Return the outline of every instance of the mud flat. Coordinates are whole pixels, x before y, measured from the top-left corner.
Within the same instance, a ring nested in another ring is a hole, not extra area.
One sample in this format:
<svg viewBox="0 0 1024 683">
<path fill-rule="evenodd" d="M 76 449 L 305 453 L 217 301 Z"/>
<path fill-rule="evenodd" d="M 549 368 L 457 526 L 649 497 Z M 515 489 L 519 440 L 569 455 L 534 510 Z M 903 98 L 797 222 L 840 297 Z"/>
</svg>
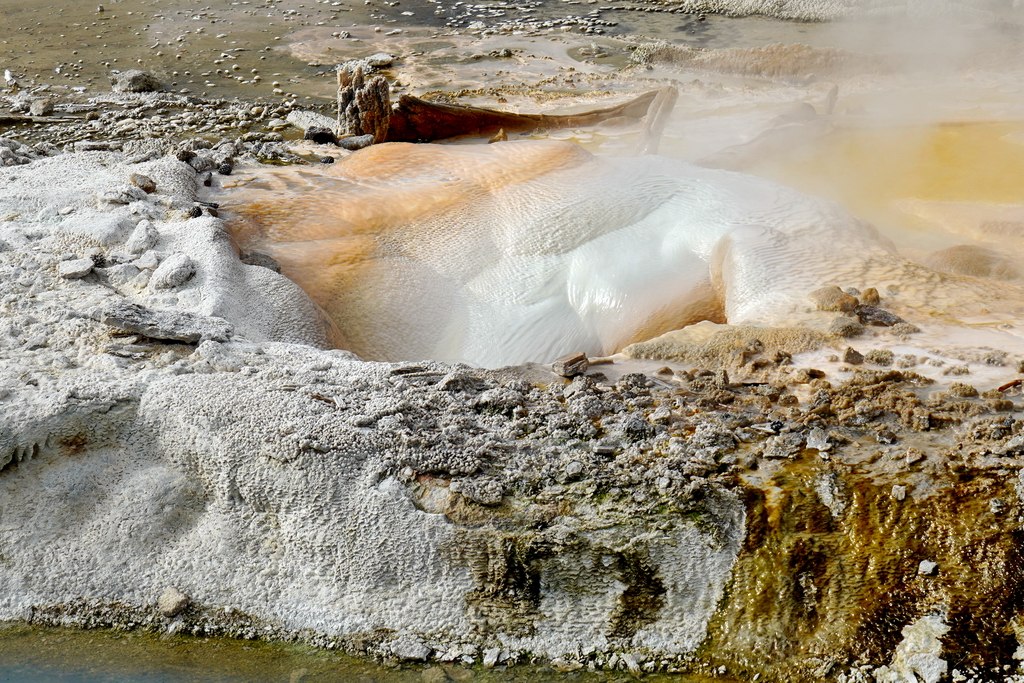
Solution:
<svg viewBox="0 0 1024 683">
<path fill-rule="evenodd" d="M 532 661 L 562 672 L 688 673 L 728 680 L 941 681 L 1014 679 L 1024 650 L 1020 521 L 1024 513 L 1024 423 L 1016 319 L 992 305 L 958 327 L 911 304 L 913 290 L 878 282 L 822 282 L 828 291 L 808 291 L 799 327 L 779 328 L 702 324 L 625 348 L 612 362 L 567 379 L 545 364 L 491 370 L 433 362 L 367 362 L 330 346 L 331 327 L 304 292 L 259 254 L 239 254 L 222 215 L 232 183 L 261 176 L 259 162 L 342 161 L 347 151 L 292 143 L 301 133 L 285 118 L 300 106 L 293 99 L 212 101 L 185 94 L 65 94 L 56 113 L 70 120 L 35 121 L 7 132 L 0 143 L 0 619 L 25 627 L 114 628 L 177 635 L 283 641 L 423 667 L 415 673 L 438 681 Z M 544 96 L 582 106 L 646 73 L 699 82 L 685 98 L 683 120 L 668 129 L 668 147 L 742 166 L 753 148 L 821 133 L 831 84 L 788 69 L 790 51 L 679 53 L 651 43 L 623 74 L 595 57 L 574 82 L 554 85 L 539 73 L 527 87 L 496 86 L 525 99 Z M 834 75 L 855 97 L 867 98 L 880 69 L 872 59 Z M 955 289 L 964 273 L 928 276 L 936 300 L 966 306 Z M 594 149 L 613 149 L 636 132 L 571 131 Z M 29 107 L 48 92 L 29 89 L 4 99 L 9 108 Z M 722 104 L 705 128 L 685 99 Z M 410 53 L 410 80 L 438 78 Z M 574 101 L 565 93 L 580 82 L 595 90 Z M 855 118 L 857 107 L 841 98 L 836 111 Z M 1012 289 L 1013 276 L 985 286 Z"/>
</svg>

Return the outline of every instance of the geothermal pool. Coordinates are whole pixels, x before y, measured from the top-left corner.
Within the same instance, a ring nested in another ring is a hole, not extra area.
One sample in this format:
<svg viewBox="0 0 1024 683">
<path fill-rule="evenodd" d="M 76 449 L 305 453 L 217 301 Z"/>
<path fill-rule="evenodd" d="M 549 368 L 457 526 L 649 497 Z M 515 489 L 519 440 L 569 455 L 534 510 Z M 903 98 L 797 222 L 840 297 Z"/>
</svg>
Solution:
<svg viewBox="0 0 1024 683">
<path fill-rule="evenodd" d="M 996 336 L 980 334 L 974 343 L 1021 350 L 1011 289 L 1017 288 L 1024 215 L 1024 131 L 1019 59 L 1010 55 L 994 70 L 992 51 L 1004 57 L 1005 44 L 965 46 L 961 62 L 934 70 L 920 65 L 927 43 L 911 58 L 882 49 L 856 52 L 842 29 L 828 24 L 816 30 L 842 47 L 713 45 L 696 56 L 690 47 L 632 47 L 632 66 L 581 69 L 615 93 L 625 93 L 641 74 L 644 84 L 672 84 L 681 93 L 654 158 L 635 157 L 645 138 L 642 125 L 626 122 L 516 135 L 492 148 L 470 137 L 422 148 L 382 146 L 327 165 L 244 169 L 214 195 L 234 217 L 234 235 L 243 249 L 270 253 L 337 323 L 342 345 L 368 358 L 397 361 L 426 357 L 491 366 L 548 360 L 576 349 L 604 356 L 697 321 L 801 325 L 800 297 L 820 282 L 851 288 L 919 294 L 891 304 L 917 310 L 916 324 L 943 321 L 921 345 L 941 344 L 943 335 L 969 345 L 963 328 L 1003 325 Z M 545 91 L 542 104 L 513 89 L 498 99 L 507 110 L 573 112 L 620 99 L 563 89 Z M 779 232 L 766 252 L 741 236 L 727 239 L 738 255 L 722 254 L 719 239 L 763 225 Z M 519 59 L 525 67 L 567 68 L 566 54 L 534 47 Z M 415 56 L 393 69 L 393 78 L 437 78 L 440 67 Z M 868 242 L 894 259 L 888 267 L 855 264 Z M 985 309 L 968 310 L 983 289 L 997 290 L 1006 285 Z M 780 184 L 745 185 L 741 177 L 706 170 L 723 168 Z M 497 72 L 494 93 L 512 82 L 512 72 Z M 540 336 L 547 329 L 551 341 L 519 344 L 519 335 Z M 940 295 L 922 281 L 945 276 Z M 858 244 L 865 223 L 880 233 Z M 759 193 L 777 195 L 770 207 L 754 197 Z M 552 138 L 573 144 L 544 148 Z M 330 150 L 306 148 L 309 159 Z M 815 197 L 836 203 L 814 208 Z M 833 277 L 821 272 L 833 258 Z M 796 293 L 801 274 L 809 285 Z"/>
<path fill-rule="evenodd" d="M 524 112 L 575 113 L 671 84 L 680 94 L 654 157 L 638 155 L 645 123 L 630 121 L 416 147 L 377 146 L 355 154 L 307 143 L 288 121 L 262 120 L 263 131 L 309 163 L 267 166 L 248 159 L 194 194 L 200 177 L 157 140 L 98 130 L 127 148 L 37 159 L 2 176 L 11 183 L 2 221 L 4 367 L 0 519 L 3 617 L 33 624 L 0 634 L 0 677 L 97 681 L 152 673 L 155 680 L 359 676 L 369 680 L 546 680 L 549 667 L 483 671 L 440 665 L 464 657 L 482 666 L 486 651 L 568 667 L 626 669 L 637 650 L 657 672 L 683 668 L 778 679 L 854 666 L 894 677 L 961 666 L 1010 666 L 1019 643 L 1020 386 L 1024 312 L 1024 87 L 1020 14 L 871 13 L 851 23 L 817 24 L 676 14 L 647 1 L 617 7 L 549 1 L 525 8 L 431 3 L 222 3 L 206 8 L 135 0 L 64 8 L 0 1 L 1 40 L 13 71 L 45 85 L 96 88 L 113 64 L 156 68 L 179 95 L 226 93 L 259 110 L 272 101 L 331 114 L 334 63 L 388 50 L 394 92 Z M 377 658 L 434 658 L 400 670 L 286 645 L 175 637 L 179 631 L 334 643 Z M 822 284 L 854 290 L 885 325 L 834 324 L 852 312 L 809 296 Z M 588 377 L 565 382 L 544 366 L 562 351 L 609 355 Z M 310 298 L 329 314 L 339 288 L 356 296 L 333 311 L 332 345 L 398 364 L 364 363 L 324 346 Z M 473 325 L 437 325 L 466 294 L 491 297 Z M 168 636 L 52 631 L 40 625 L 145 625 Z M 238 260 L 235 247 L 271 254 L 292 281 Z M 191 595 L 187 611 L 168 617 L 155 603 L 169 585 Z M 580 293 L 599 324 L 589 339 L 566 312 Z M 122 329 L 126 302 L 171 317 Z M 159 179 L 158 193 L 122 192 L 136 170 Z M 151 254 L 120 263 L 136 230 Z M 547 340 L 512 353 L 501 346 L 509 339 Z M 153 266 L 186 264 L 152 286 Z M 429 359 L 488 366 L 538 361 L 494 372 Z M 158 156 L 128 164 L 130 154 L 152 143 Z M 217 202 L 236 245 L 208 208 Z M 10 130 L 31 137 L 38 127 L 30 121 Z M 618 680 L 575 671 L 568 680 Z M 203 155 L 218 139 L 192 144 Z"/>
</svg>

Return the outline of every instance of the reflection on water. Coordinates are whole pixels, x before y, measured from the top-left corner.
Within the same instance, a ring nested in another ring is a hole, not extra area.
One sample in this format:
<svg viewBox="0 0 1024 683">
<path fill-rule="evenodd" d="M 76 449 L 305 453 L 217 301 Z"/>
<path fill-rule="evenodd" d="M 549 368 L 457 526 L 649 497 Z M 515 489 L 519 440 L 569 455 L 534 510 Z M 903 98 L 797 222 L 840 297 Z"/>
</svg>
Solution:
<svg viewBox="0 0 1024 683">
<path fill-rule="evenodd" d="M 627 673 L 556 672 L 548 667 L 521 665 L 508 669 L 501 667 L 492 670 L 445 664 L 398 666 L 380 665 L 367 660 L 301 645 L 232 640 L 223 638 L 163 637 L 147 633 L 100 630 L 90 631 L 14 626 L 0 628 L 0 683 L 120 683 L 126 680 L 141 683 L 175 683 L 183 681 L 210 683 L 258 683 L 265 682 L 312 683 L 323 681 L 362 683 L 441 683 L 445 682 L 514 683 L 539 683 L 552 680 L 585 683 L 614 683 L 635 680 Z M 704 677 L 681 675 L 652 675 L 644 678 L 655 683 L 703 683 Z"/>
</svg>

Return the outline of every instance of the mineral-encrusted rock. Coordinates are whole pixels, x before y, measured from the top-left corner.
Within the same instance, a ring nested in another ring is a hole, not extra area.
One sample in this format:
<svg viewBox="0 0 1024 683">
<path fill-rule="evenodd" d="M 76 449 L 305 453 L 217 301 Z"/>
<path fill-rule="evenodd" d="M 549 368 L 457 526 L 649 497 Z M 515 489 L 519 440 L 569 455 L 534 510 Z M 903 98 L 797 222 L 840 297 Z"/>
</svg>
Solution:
<svg viewBox="0 0 1024 683">
<path fill-rule="evenodd" d="M 570 378 L 585 373 L 589 367 L 589 359 L 585 353 L 579 352 L 560 357 L 552 363 L 552 371 L 557 374 L 563 377 Z"/>
<path fill-rule="evenodd" d="M 853 312 L 859 304 L 858 300 L 854 297 L 846 293 L 837 286 L 826 286 L 811 292 L 809 296 L 819 310 L 824 311 Z"/>
<path fill-rule="evenodd" d="M 128 71 L 117 73 L 111 76 L 112 89 L 114 92 L 131 93 L 137 93 L 158 91 L 162 89 L 162 84 L 157 77 L 147 72 L 140 70 L 128 70 Z"/>
<path fill-rule="evenodd" d="M 136 225 L 125 244 L 125 248 L 129 254 L 142 254 L 155 246 L 159 239 L 159 234 L 151 221 L 144 219 Z"/>
<path fill-rule="evenodd" d="M 71 260 L 63 261 L 58 264 L 58 273 L 62 278 L 69 279 L 79 279 L 84 277 L 90 273 L 94 266 L 94 261 L 90 258 L 83 258 Z"/>
<path fill-rule="evenodd" d="M 172 618 L 178 615 L 190 605 L 191 601 L 189 597 L 181 592 L 173 586 L 169 586 L 159 595 L 157 606 L 162 615 L 168 618 Z"/>
<path fill-rule="evenodd" d="M 333 131 L 337 125 L 337 121 L 320 113 L 302 110 L 294 110 L 289 112 L 286 118 L 286 122 L 303 130 L 307 131 L 313 128 L 326 128 Z"/>
<path fill-rule="evenodd" d="M 392 66 L 395 60 L 395 56 L 389 53 L 380 52 L 371 55 L 364 60 L 368 65 L 374 68 L 386 68 Z"/>
<path fill-rule="evenodd" d="M 202 340 L 225 340 L 230 337 L 232 330 L 230 324 L 220 318 L 175 311 L 162 311 L 150 309 L 123 300 L 116 303 L 109 304 L 93 312 L 92 317 L 105 324 L 123 331 L 136 333 L 152 339 L 196 343 Z"/>
<path fill-rule="evenodd" d="M 431 648 L 425 644 L 418 638 L 412 635 L 404 634 L 388 644 L 388 648 L 393 656 L 404 661 L 424 661 L 428 660 L 432 652 Z"/>
<path fill-rule="evenodd" d="M 150 281 L 150 285 L 155 289 L 172 289 L 180 286 L 190 279 L 196 272 L 196 263 L 184 253 L 176 252 L 165 259 L 155 271 Z"/>
</svg>

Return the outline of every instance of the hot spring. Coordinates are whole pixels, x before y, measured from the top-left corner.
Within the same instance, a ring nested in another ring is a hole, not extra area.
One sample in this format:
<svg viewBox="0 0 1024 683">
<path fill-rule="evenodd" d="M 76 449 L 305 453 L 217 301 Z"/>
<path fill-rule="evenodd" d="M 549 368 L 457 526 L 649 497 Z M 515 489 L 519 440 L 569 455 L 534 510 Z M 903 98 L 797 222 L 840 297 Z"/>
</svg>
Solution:
<svg viewBox="0 0 1024 683">
<path fill-rule="evenodd" d="M 942 20 L 867 18 L 802 28 L 794 43 L 765 43 L 762 23 L 740 23 L 702 47 L 643 41 L 511 38 L 518 70 L 488 71 L 488 63 L 454 64 L 492 39 L 452 40 L 432 52 L 415 52 L 383 73 L 417 92 L 436 92 L 446 78 L 459 79 L 467 102 L 526 112 L 574 112 L 622 100 L 638 86 L 670 85 L 680 92 L 655 155 L 639 156 L 644 124 L 610 121 L 592 127 L 536 131 L 493 144 L 470 136 L 433 145 L 380 145 L 351 155 L 310 146 L 302 150 L 312 161 L 328 153 L 337 163 L 242 170 L 214 196 L 228 208 L 241 250 L 267 253 L 309 294 L 332 322 L 336 343 L 368 359 L 461 361 L 490 367 L 551 359 L 574 350 L 604 356 L 702 321 L 720 324 L 826 328 L 807 295 L 823 286 L 882 292 L 888 306 L 924 331 L 913 347 L 938 343 L 1019 348 L 1017 310 L 1024 215 L 1024 107 L 1014 25 L 1001 26 L 993 40 L 981 40 L 995 19 L 987 17 L 960 25 Z M 305 56 L 317 53 L 315 34 L 295 46 Z M 532 88 L 516 80 L 528 74 L 549 76 Z"/>
</svg>

